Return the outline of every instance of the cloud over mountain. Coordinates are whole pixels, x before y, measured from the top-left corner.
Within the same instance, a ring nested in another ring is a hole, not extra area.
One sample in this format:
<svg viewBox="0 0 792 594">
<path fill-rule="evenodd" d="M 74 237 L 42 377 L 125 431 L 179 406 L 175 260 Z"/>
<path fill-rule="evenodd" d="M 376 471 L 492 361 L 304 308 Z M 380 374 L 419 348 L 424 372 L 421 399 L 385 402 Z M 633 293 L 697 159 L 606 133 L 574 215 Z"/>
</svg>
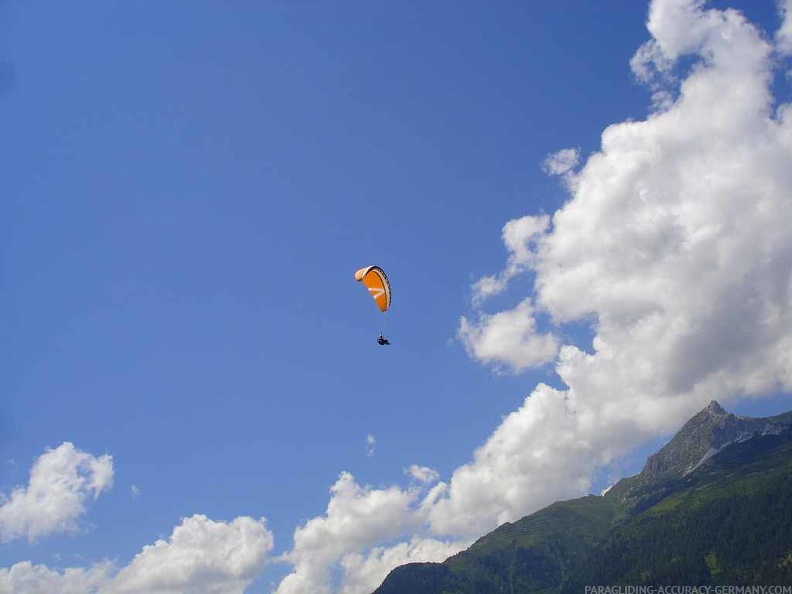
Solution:
<svg viewBox="0 0 792 594">
<path fill-rule="evenodd" d="M 555 369 L 566 387 L 559 391 L 540 385 L 477 452 L 472 463 L 457 470 L 434 515 L 438 527 L 455 533 L 463 527 L 459 517 L 510 519 L 542 503 L 583 490 L 593 470 L 655 432 L 666 431 L 714 397 L 730 399 L 792 389 L 792 256 L 791 215 L 792 107 L 775 104 L 771 92 L 773 46 L 737 11 L 706 10 L 700 1 L 659 0 L 651 4 L 648 26 L 653 38 L 637 52 L 632 64 L 638 78 L 649 84 L 661 104 L 658 93 L 673 100 L 644 121 L 617 123 L 604 130 L 601 149 L 576 172 L 573 193 L 540 237 L 530 233 L 518 247 L 506 241 L 510 254 L 506 269 L 493 278 L 511 278 L 515 261 L 526 262 L 525 271 L 535 275 L 533 298 L 537 312 L 548 314 L 558 329 L 571 322 L 590 321 L 595 334 L 591 351 L 572 343 L 561 346 Z M 494 321 L 525 308 L 522 301 L 514 309 L 482 315 L 474 332 L 464 318 L 459 331 L 469 340 L 468 351 L 483 363 L 514 364 L 510 354 L 486 356 L 487 336 L 498 329 Z M 698 61 L 687 78 L 676 86 L 671 68 L 682 55 L 695 55 Z M 539 476 L 547 488 L 531 488 Z"/>
</svg>

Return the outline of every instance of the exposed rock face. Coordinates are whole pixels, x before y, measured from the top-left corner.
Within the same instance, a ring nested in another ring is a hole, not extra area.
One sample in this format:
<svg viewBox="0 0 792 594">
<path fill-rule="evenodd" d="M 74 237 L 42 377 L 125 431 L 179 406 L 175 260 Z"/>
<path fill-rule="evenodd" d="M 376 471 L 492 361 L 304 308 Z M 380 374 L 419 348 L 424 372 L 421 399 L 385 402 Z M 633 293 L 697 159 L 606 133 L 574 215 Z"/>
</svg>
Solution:
<svg viewBox="0 0 792 594">
<path fill-rule="evenodd" d="M 637 477 L 647 483 L 676 478 L 682 478 L 727 445 L 747 440 L 756 435 L 776 435 L 792 431 L 792 415 L 788 413 L 768 418 L 752 418 L 739 416 L 726 412 L 716 401 L 712 401 L 708 406 L 693 417 L 684 425 L 671 441 L 655 454 L 650 456 L 643 470 Z"/>
<path fill-rule="evenodd" d="M 755 436 L 778 435 L 792 435 L 792 412 L 765 418 L 754 418 L 735 415 L 727 412 L 715 400 L 684 424 L 671 441 L 649 458 L 640 474 L 621 480 L 608 491 L 607 496 L 620 498 L 627 506 L 639 509 L 652 505 L 674 489 L 676 482 L 682 480 L 728 445 L 743 442 Z"/>
</svg>

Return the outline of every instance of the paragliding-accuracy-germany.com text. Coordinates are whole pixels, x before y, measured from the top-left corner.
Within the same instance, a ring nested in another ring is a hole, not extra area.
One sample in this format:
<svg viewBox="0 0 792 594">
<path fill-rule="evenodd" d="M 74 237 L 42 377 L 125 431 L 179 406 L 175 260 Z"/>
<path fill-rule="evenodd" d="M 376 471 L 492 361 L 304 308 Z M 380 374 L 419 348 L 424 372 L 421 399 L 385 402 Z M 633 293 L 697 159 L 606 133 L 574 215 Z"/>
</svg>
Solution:
<svg viewBox="0 0 792 594">
<path fill-rule="evenodd" d="M 586 586 L 583 594 L 792 594 L 792 586 Z"/>
</svg>

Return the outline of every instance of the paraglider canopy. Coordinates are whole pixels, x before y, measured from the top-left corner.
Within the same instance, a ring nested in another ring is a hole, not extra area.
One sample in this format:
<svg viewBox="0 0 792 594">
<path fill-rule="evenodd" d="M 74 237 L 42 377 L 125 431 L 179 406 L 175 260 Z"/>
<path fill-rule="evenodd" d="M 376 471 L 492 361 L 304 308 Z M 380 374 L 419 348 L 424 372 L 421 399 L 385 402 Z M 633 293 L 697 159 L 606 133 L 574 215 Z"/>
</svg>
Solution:
<svg viewBox="0 0 792 594">
<path fill-rule="evenodd" d="M 391 302 L 391 288 L 385 272 L 379 266 L 369 266 L 359 269 L 355 274 L 355 279 L 365 285 L 380 311 L 385 312 L 389 309 Z"/>
</svg>

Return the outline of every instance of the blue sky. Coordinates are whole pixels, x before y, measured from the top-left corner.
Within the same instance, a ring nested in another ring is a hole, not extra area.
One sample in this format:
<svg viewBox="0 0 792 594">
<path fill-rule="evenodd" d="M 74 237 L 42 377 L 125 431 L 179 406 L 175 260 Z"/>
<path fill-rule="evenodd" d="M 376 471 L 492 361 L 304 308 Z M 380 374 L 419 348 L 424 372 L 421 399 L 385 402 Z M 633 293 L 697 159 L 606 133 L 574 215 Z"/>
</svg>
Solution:
<svg viewBox="0 0 792 594">
<path fill-rule="evenodd" d="M 152 3 L 19 1 L 0 2 L 0 158 L 3 355 L 0 414 L 0 537 L 0 580 L 26 560 L 57 582 L 69 566 L 83 572 L 78 591 L 204 591 L 190 581 L 165 587 L 151 568 L 185 545 L 173 530 L 219 530 L 247 563 L 217 570 L 221 591 L 362 592 L 396 559 L 440 558 L 498 522 L 519 517 L 559 497 L 599 491 L 618 475 L 639 470 L 646 442 L 654 445 L 713 397 L 742 414 L 771 414 L 789 408 L 790 271 L 787 128 L 789 25 L 774 3 L 657 1 L 648 32 L 649 5 L 632 1 L 534 3 L 309 1 Z M 54 452 L 63 458 L 35 494 L 65 483 L 76 504 L 49 522 L 38 517 L 30 468 Z M 735 264 L 746 283 L 696 273 L 724 266 L 713 254 L 744 253 L 751 232 L 762 234 L 769 265 Z M 382 316 L 352 275 L 368 263 L 383 266 L 393 285 L 393 309 Z M 770 99 L 722 98 L 723 120 L 694 89 L 723 98 L 722 80 L 736 80 Z M 680 263 L 665 259 L 684 227 L 684 245 L 713 245 Z M 631 210 L 637 195 L 677 221 L 666 234 L 665 216 Z M 239 518 L 250 519 L 255 551 L 237 543 Z M 339 509 L 370 532 L 344 533 Z M 702 190 L 693 162 L 716 164 Z M 732 300 L 743 324 L 730 324 L 719 306 Z M 747 156 L 721 146 L 737 136 L 744 138 Z M 394 531 L 366 523 L 373 516 L 393 519 Z M 726 6 L 741 9 L 750 21 L 729 21 Z M 733 34 L 733 47 L 719 45 L 713 31 Z M 750 142 L 764 121 L 773 139 Z M 385 350 L 373 341 L 382 331 L 394 342 Z M 512 464 L 523 483 L 497 474 Z M 542 425 L 548 439 L 518 433 Z M 774 330 L 749 323 L 773 315 Z M 473 494 L 478 488 L 506 493 L 502 498 Z M 745 221 L 745 232 L 726 233 L 734 221 Z M 458 527 L 475 507 L 468 532 Z M 510 455 L 531 452 L 525 466 Z M 695 139 L 682 132 L 702 125 Z"/>
</svg>

